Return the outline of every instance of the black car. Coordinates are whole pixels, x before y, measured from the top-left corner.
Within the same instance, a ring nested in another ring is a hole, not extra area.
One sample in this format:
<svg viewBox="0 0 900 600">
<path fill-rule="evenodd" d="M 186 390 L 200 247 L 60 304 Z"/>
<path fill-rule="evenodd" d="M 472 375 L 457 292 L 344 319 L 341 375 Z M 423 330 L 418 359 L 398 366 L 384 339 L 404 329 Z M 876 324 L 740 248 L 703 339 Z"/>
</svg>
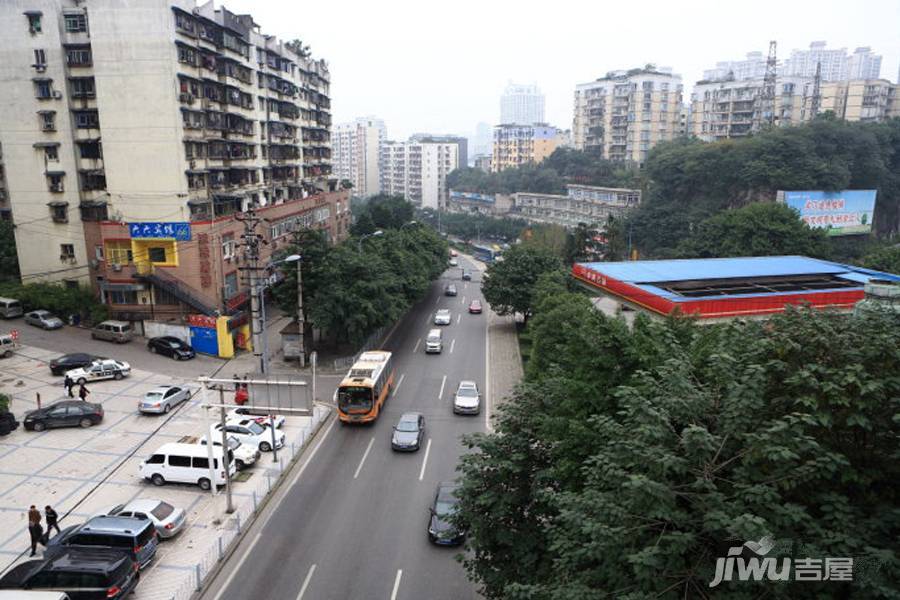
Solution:
<svg viewBox="0 0 900 600">
<path fill-rule="evenodd" d="M 63 591 L 73 600 L 104 600 L 124 598 L 133 591 L 139 580 L 137 565 L 125 552 L 100 547 L 88 549 L 63 549 L 41 559 L 27 561 L 12 568 L 0 580 L 0 589 Z"/>
<path fill-rule="evenodd" d="M 148 349 L 153 353 L 157 353 L 171 357 L 176 360 L 186 360 L 195 357 L 195 352 L 192 347 L 176 337 L 169 336 L 153 337 L 148 342 Z"/>
<path fill-rule="evenodd" d="M 433 504 L 429 509 L 430 517 L 428 528 L 428 535 L 431 542 L 440 545 L 458 545 L 464 542 L 465 533 L 461 531 L 449 520 L 452 515 L 456 513 L 458 501 L 456 495 L 457 485 L 449 482 L 442 482 L 438 484 Z"/>
<path fill-rule="evenodd" d="M 420 413 L 410 412 L 402 414 L 396 426 L 394 426 L 391 442 L 392 449 L 398 451 L 416 451 L 420 449 L 425 431 L 425 417 Z"/>
<path fill-rule="evenodd" d="M 124 552 L 139 564 L 139 568 L 144 568 L 154 559 L 158 545 L 158 538 L 155 526 L 152 521 L 146 518 L 100 515 L 92 518 L 83 524 L 70 526 L 64 529 L 46 543 L 46 553 L 55 553 L 67 548 L 81 548 L 106 547 Z"/>
<path fill-rule="evenodd" d="M 39 432 L 49 428 L 60 427 L 73 427 L 78 426 L 86 428 L 101 422 L 104 415 L 104 411 L 102 405 L 78 400 L 65 400 L 53 403 L 40 409 L 30 411 L 26 413 L 23 421 L 24 429 Z"/>
<path fill-rule="evenodd" d="M 4 436 L 15 430 L 19 425 L 19 423 L 11 412 L 3 411 L 5 412 L 0 412 L 0 436 Z"/>
<path fill-rule="evenodd" d="M 49 365 L 52 375 L 62 375 L 67 371 L 72 369 L 88 367 L 93 361 L 102 358 L 90 354 L 82 353 L 74 353 L 72 354 L 66 354 L 50 361 Z"/>
</svg>

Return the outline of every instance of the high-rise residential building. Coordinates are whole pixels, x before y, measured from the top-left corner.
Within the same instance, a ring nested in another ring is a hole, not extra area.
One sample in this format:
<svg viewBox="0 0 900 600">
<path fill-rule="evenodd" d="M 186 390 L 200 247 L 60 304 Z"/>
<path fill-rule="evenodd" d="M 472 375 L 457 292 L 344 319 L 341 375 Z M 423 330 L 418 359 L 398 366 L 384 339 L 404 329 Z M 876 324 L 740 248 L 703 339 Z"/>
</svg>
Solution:
<svg viewBox="0 0 900 600">
<path fill-rule="evenodd" d="M 827 49 L 825 41 L 815 41 L 810 44 L 809 50 L 792 50 L 790 57 L 785 60 L 779 73 L 788 76 L 799 76 L 814 77 L 818 66 L 821 68 L 821 80 L 826 81 L 842 81 L 854 79 L 879 79 L 882 57 L 873 53 L 870 47 L 858 47 L 852 55 L 848 55 L 846 48 L 834 49 Z"/>
<path fill-rule="evenodd" d="M 492 127 L 488 123 L 480 122 L 476 125 L 475 133 L 471 147 L 471 156 L 486 155 L 491 154 L 493 137 Z"/>
<path fill-rule="evenodd" d="M 380 159 L 381 147 L 387 138 L 386 128 L 383 120 L 371 116 L 358 118 L 353 122 L 338 124 L 334 127 L 331 135 L 333 171 L 334 176 L 340 180 L 348 180 L 353 184 L 353 195 L 365 197 L 381 192 L 380 177 Z"/>
<path fill-rule="evenodd" d="M 626 71 L 614 71 L 595 81 L 576 85 L 573 128 L 573 142 L 576 149 L 597 152 L 603 157 L 611 160 L 643 162 L 649 150 L 659 142 L 672 139 L 678 134 L 682 105 L 682 78 L 667 68 L 653 69 L 639 68 Z"/>
<path fill-rule="evenodd" d="M 322 227 L 334 240 L 345 235 L 349 217 L 346 192 L 338 192 L 331 176 L 329 73 L 326 63 L 261 32 L 252 17 L 190 0 L 32 0 L 0 3 L 0 71 L 5 101 L 0 116 L 0 140 L 23 281 L 54 280 L 92 284 L 116 316 L 136 320 L 154 316 L 238 314 L 247 300 L 247 284 L 237 273 L 247 256 L 240 246 L 243 227 L 234 217 L 253 208 L 269 222 L 256 230 L 270 243 L 262 246 L 262 261 L 298 226 Z"/>
<path fill-rule="evenodd" d="M 900 117 L 900 85 L 892 83 L 884 79 L 868 79 L 821 83 L 819 112 L 832 111 L 836 117 L 850 121 L 879 122 L 895 117 Z"/>
<path fill-rule="evenodd" d="M 545 123 L 545 98 L 536 84 L 525 85 L 509 82 L 500 98 L 501 111 L 500 124 L 521 124 L 525 125 L 541 123 Z"/>
<path fill-rule="evenodd" d="M 415 133 L 410 136 L 409 141 L 413 142 L 432 143 L 442 143 L 457 144 L 458 167 L 466 167 L 468 163 L 468 140 L 465 136 L 447 135 L 438 135 L 426 133 Z"/>
<path fill-rule="evenodd" d="M 502 124 L 494 127 L 494 138 L 491 165 L 491 169 L 495 172 L 529 163 L 539 163 L 551 154 L 558 146 L 560 142 L 560 131 L 555 127 L 543 124 L 533 125 Z"/>
<path fill-rule="evenodd" d="M 716 62 L 716 68 L 703 71 L 703 80 L 722 80 L 730 78 L 740 80 L 747 79 L 762 78 L 765 76 L 766 64 L 766 58 L 762 52 L 756 51 L 747 53 L 745 60 Z"/>
<path fill-rule="evenodd" d="M 424 208 L 436 209 L 446 206 L 448 191 L 445 179 L 449 173 L 460 166 L 460 149 L 465 147 L 465 138 L 450 138 L 450 136 L 433 136 L 426 134 L 418 134 L 406 142 L 387 141 L 382 147 L 381 160 L 381 183 L 384 193 L 403 196 L 412 203 Z"/>
</svg>

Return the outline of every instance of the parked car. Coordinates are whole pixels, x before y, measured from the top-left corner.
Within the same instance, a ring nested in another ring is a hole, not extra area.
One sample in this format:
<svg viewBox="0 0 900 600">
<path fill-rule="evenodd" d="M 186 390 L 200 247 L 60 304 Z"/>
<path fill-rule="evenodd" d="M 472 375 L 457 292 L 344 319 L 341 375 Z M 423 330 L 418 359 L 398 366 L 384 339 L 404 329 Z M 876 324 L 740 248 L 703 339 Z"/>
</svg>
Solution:
<svg viewBox="0 0 900 600">
<path fill-rule="evenodd" d="M 190 399 L 191 395 L 191 390 L 185 387 L 170 385 L 162 385 L 145 393 L 144 397 L 138 404 L 138 408 L 139 412 L 144 413 L 156 414 L 167 413 L 180 403 Z"/>
<path fill-rule="evenodd" d="M 12 412 L 2 411 L 0 414 L 0 436 L 4 436 L 7 435 L 19 427 L 19 423 Z"/>
<path fill-rule="evenodd" d="M 24 318 L 24 322 L 31 325 L 40 327 L 46 330 L 61 329 L 64 325 L 63 321 L 48 311 L 44 310 L 35 310 L 25 314 Z"/>
<path fill-rule="evenodd" d="M 0 297 L 0 317 L 7 319 L 14 318 L 23 315 L 23 308 L 20 301 L 15 299 Z"/>
<path fill-rule="evenodd" d="M 46 543 L 46 553 L 51 554 L 64 547 L 69 548 L 77 547 L 82 548 L 106 547 L 124 552 L 139 564 L 140 568 L 146 567 L 155 557 L 158 541 L 156 530 L 152 520 L 131 516 L 95 516 L 82 524 L 66 527 Z"/>
<path fill-rule="evenodd" d="M 449 309 L 438 309 L 435 314 L 433 321 L 435 325 L 450 325 L 452 317 Z"/>
<path fill-rule="evenodd" d="M 476 382 L 469 380 L 465 380 L 460 382 L 454 397 L 453 408 L 454 413 L 459 414 L 478 414 L 480 411 L 480 393 L 478 390 Z"/>
<path fill-rule="evenodd" d="M 258 448 L 255 448 L 241 442 L 238 438 L 233 435 L 229 435 L 226 439 L 229 449 L 234 457 L 236 469 L 240 471 L 252 466 L 259 460 L 261 454 Z M 207 445 L 207 436 L 203 436 L 199 438 L 192 436 L 186 436 L 178 440 L 184 443 L 195 443 L 203 445 Z M 221 432 L 211 428 L 211 434 L 213 438 L 213 445 L 219 448 L 222 446 L 221 439 Z"/>
<path fill-rule="evenodd" d="M 176 337 L 170 336 L 152 337 L 148 342 L 148 348 L 151 353 L 156 353 L 171 357 L 176 360 L 187 360 L 195 357 L 196 353 L 192 347 Z"/>
<path fill-rule="evenodd" d="M 111 359 L 94 360 L 88 367 L 69 370 L 65 374 L 69 376 L 72 380 L 79 384 L 107 379 L 112 379 L 119 380 L 130 374 L 130 365 L 123 361 L 119 361 Z"/>
<path fill-rule="evenodd" d="M 121 343 L 129 342 L 133 336 L 133 330 L 129 322 L 109 320 L 100 323 L 91 329 L 91 335 L 93 339 L 98 339 Z"/>
<path fill-rule="evenodd" d="M 102 405 L 78 400 L 62 400 L 26 413 L 22 424 L 26 430 L 40 432 L 50 428 L 67 427 L 80 427 L 85 428 L 98 424 L 103 420 L 104 412 Z"/>
<path fill-rule="evenodd" d="M 458 500 L 456 496 L 457 485 L 449 482 L 442 482 L 438 484 L 432 505 L 429 509 L 430 517 L 428 527 L 428 535 L 431 542 L 440 545 L 459 545 L 465 540 L 465 533 L 460 530 L 449 520 L 457 510 Z"/>
<path fill-rule="evenodd" d="M 471 281 L 472 277 L 471 271 L 467 269 L 464 269 L 462 273 L 462 280 L 467 281 Z"/>
<path fill-rule="evenodd" d="M 89 366 L 95 361 L 104 359 L 105 358 L 85 353 L 73 353 L 63 355 L 50 361 L 49 365 L 52 375 L 62 375 L 67 371 L 79 368 L 83 368 Z"/>
<path fill-rule="evenodd" d="M 483 309 L 482 304 L 480 300 L 471 300 L 470 304 L 468 309 L 470 314 L 481 314 Z"/>
<path fill-rule="evenodd" d="M 15 351 L 17 351 L 20 347 L 16 339 L 13 338 L 12 335 L 4 334 L 0 336 L 0 357 L 5 358 L 11 357 Z"/>
<path fill-rule="evenodd" d="M 184 509 L 178 508 L 164 501 L 157 499 L 136 499 L 124 504 L 120 504 L 105 512 L 108 516 L 130 517 L 149 520 L 154 526 L 159 538 L 167 539 L 175 536 L 182 530 L 186 522 L 186 513 Z"/>
<path fill-rule="evenodd" d="M 226 433 L 235 436 L 238 440 L 252 448 L 257 448 L 263 452 L 268 452 L 272 450 L 272 433 L 269 427 L 261 425 L 252 417 L 226 420 L 225 429 Z M 285 433 L 276 429 L 275 434 L 275 447 L 279 448 L 283 447 L 285 440 Z M 216 430 L 217 435 L 221 435 L 221 424 L 217 423 L 212 426 Z"/>
<path fill-rule="evenodd" d="M 67 548 L 40 559 L 26 561 L 12 568 L 0 580 L 0 589 L 61 591 L 66 593 L 73 600 L 120 600 L 132 593 L 139 580 L 137 563 L 124 552 L 102 547 L 87 548 Z"/>
<path fill-rule="evenodd" d="M 392 449 L 398 451 L 418 451 L 424 438 L 425 428 L 425 417 L 420 413 L 410 412 L 402 414 L 398 422 L 394 427 L 391 442 Z"/>
<path fill-rule="evenodd" d="M 457 267 L 458 265 L 458 260 L 455 258 L 451 258 L 449 261 L 449 265 L 452 267 Z"/>
<path fill-rule="evenodd" d="M 227 415 L 226 419 L 232 420 L 252 417 L 256 422 L 262 426 L 268 425 L 274 420 L 275 427 L 279 429 L 283 427 L 285 423 L 285 419 L 284 415 L 276 414 L 270 414 L 267 410 L 250 406 L 242 406 L 232 409 Z"/>
<path fill-rule="evenodd" d="M 457 296 L 457 289 L 455 285 L 453 284 L 449 284 L 445 286 L 444 291 L 445 296 Z"/>
<path fill-rule="evenodd" d="M 207 447 L 194 443 L 166 443 L 139 465 L 139 474 L 159 487 L 169 482 L 197 484 L 202 490 L 209 490 L 213 484 L 218 486 L 225 484 L 225 475 L 222 448 L 213 446 L 212 450 L 213 454 L 212 482 L 210 478 L 209 456 Z M 229 451 L 227 459 L 229 474 L 233 475 L 236 469 L 233 455 Z"/>
</svg>

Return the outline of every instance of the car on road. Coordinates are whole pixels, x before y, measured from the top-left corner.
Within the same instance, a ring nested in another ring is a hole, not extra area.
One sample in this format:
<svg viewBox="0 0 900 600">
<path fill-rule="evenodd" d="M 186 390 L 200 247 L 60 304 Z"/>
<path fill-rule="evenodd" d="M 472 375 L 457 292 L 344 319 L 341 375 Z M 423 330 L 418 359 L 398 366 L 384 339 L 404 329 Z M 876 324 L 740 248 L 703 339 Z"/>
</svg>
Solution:
<svg viewBox="0 0 900 600">
<path fill-rule="evenodd" d="M 445 286 L 444 291 L 445 296 L 457 296 L 457 289 L 455 285 L 453 284 L 449 284 Z"/>
<path fill-rule="evenodd" d="M 452 267 L 457 267 L 458 265 L 458 260 L 455 258 L 451 258 L 449 261 L 449 265 Z"/>
<path fill-rule="evenodd" d="M 78 400 L 64 400 L 50 404 L 39 409 L 28 411 L 24 416 L 23 425 L 26 430 L 40 432 L 50 428 L 69 427 L 80 427 L 85 428 L 98 424 L 103 420 L 104 412 L 102 405 Z"/>
<path fill-rule="evenodd" d="M 462 280 L 467 281 L 471 281 L 472 279 L 472 275 L 470 270 L 466 269 L 464 269 L 462 273 Z"/>
<path fill-rule="evenodd" d="M 453 257 L 457 257 L 458 255 L 457 251 L 453 249 L 450 249 L 450 256 Z"/>
<path fill-rule="evenodd" d="M 20 346 L 16 338 L 9 334 L 2 334 L 0 337 L 0 357 L 4 358 L 8 358 L 12 356 L 14 352 L 18 350 Z"/>
<path fill-rule="evenodd" d="M 28 324 L 42 328 L 46 330 L 61 329 L 64 325 L 63 321 L 48 311 L 44 310 L 36 310 L 28 312 L 24 316 L 24 322 Z"/>
<path fill-rule="evenodd" d="M 46 553 L 51 554 L 63 548 L 80 547 L 78 548 L 106 547 L 125 552 L 143 568 L 149 564 L 155 556 L 158 543 L 158 536 L 153 522 L 146 518 L 100 515 L 91 518 L 83 524 L 66 527 L 46 543 Z"/>
<path fill-rule="evenodd" d="M 83 368 L 89 366 L 95 361 L 104 359 L 105 358 L 85 353 L 73 353 L 63 355 L 50 361 L 49 366 L 52 374 L 57 376 L 62 375 L 67 371 L 79 368 Z"/>
<path fill-rule="evenodd" d="M 109 516 L 130 517 L 149 520 L 154 526 L 159 538 L 166 539 L 173 537 L 182 530 L 186 522 L 186 513 L 183 508 L 178 508 L 162 500 L 156 499 L 138 498 L 127 503 L 118 505 L 104 512 Z"/>
<path fill-rule="evenodd" d="M 173 482 L 195 484 L 205 491 L 211 489 L 212 485 L 220 486 L 226 484 L 224 466 L 226 462 L 230 476 L 237 472 L 233 455 L 229 452 L 224 461 L 221 447 L 212 446 L 213 464 L 210 470 L 209 457 L 210 448 L 196 443 L 179 443 L 173 442 L 162 445 L 139 465 L 139 474 L 158 487 Z"/>
<path fill-rule="evenodd" d="M 88 367 L 72 369 L 64 373 L 72 380 L 79 384 L 107 379 L 112 379 L 119 380 L 130 374 L 131 367 L 127 362 L 110 359 L 94 360 Z"/>
<path fill-rule="evenodd" d="M 433 321 L 434 325 L 450 325 L 452 317 L 449 309 L 438 309 L 435 314 Z"/>
<path fill-rule="evenodd" d="M 148 342 L 148 350 L 152 353 L 156 353 L 173 358 L 175 360 L 187 360 L 196 357 L 194 349 L 188 344 L 178 338 L 171 336 L 161 336 L 152 338 Z"/>
<path fill-rule="evenodd" d="M 465 540 L 465 533 L 457 528 L 450 520 L 457 510 L 458 500 L 456 496 L 456 492 L 459 486 L 450 482 L 440 482 L 437 487 L 432 505 L 429 509 L 430 517 L 428 525 L 428 534 L 430 542 L 440 545 L 459 545 Z"/>
<path fill-rule="evenodd" d="M 139 575 L 136 562 L 124 552 L 102 547 L 89 548 L 68 548 L 39 559 L 26 561 L 7 571 L 0 580 L 0 589 L 65 592 L 73 600 L 122 600 L 132 593 L 139 580 Z"/>
<path fill-rule="evenodd" d="M 469 305 L 468 310 L 470 314 L 481 314 L 483 309 L 482 304 L 480 300 L 472 300 Z"/>
<path fill-rule="evenodd" d="M 442 330 L 438 329 L 431 329 L 426 337 L 425 350 L 426 354 L 433 353 L 442 353 L 443 343 Z"/>
<path fill-rule="evenodd" d="M 138 409 L 140 413 L 159 414 L 167 413 L 180 403 L 190 399 L 191 395 L 191 390 L 186 387 L 170 385 L 162 385 L 145 393 L 144 397 L 138 404 Z"/>
<path fill-rule="evenodd" d="M 229 435 L 226 439 L 229 448 L 233 456 L 237 470 L 243 470 L 255 464 L 259 459 L 261 454 L 258 448 L 253 448 L 246 444 L 242 444 L 240 440 L 233 435 Z M 182 443 L 194 443 L 202 445 L 207 445 L 207 436 L 203 436 L 199 438 L 192 436 L 185 436 L 178 440 Z M 211 428 L 210 432 L 214 440 L 213 445 L 220 449 L 222 445 L 221 438 L 221 430 L 217 431 Z"/>
<path fill-rule="evenodd" d="M 246 417 L 241 419 L 234 419 L 226 420 L 225 429 L 226 433 L 235 436 L 238 440 L 252 448 L 257 448 L 264 453 L 272 450 L 272 430 L 267 426 L 260 425 L 253 417 Z M 284 446 L 285 440 L 285 432 L 275 429 L 275 447 L 280 448 Z M 221 435 L 222 424 L 218 423 L 213 425 L 218 435 Z"/>
<path fill-rule="evenodd" d="M 421 413 L 413 412 L 409 412 L 401 415 L 397 425 L 394 426 L 391 441 L 391 449 L 397 451 L 416 451 L 420 449 L 425 433 L 425 418 Z"/>
<path fill-rule="evenodd" d="M 480 393 L 475 381 L 467 380 L 462 380 L 459 384 L 454 397 L 453 406 L 454 413 L 459 414 L 478 414 L 480 411 Z"/>
<path fill-rule="evenodd" d="M 227 418 L 232 420 L 246 418 L 253 418 L 256 422 L 262 426 L 270 425 L 274 417 L 275 428 L 279 429 L 283 427 L 285 423 L 285 416 L 278 414 L 272 414 L 268 411 L 264 409 L 251 406 L 242 406 L 233 409 L 227 413 Z"/>
</svg>

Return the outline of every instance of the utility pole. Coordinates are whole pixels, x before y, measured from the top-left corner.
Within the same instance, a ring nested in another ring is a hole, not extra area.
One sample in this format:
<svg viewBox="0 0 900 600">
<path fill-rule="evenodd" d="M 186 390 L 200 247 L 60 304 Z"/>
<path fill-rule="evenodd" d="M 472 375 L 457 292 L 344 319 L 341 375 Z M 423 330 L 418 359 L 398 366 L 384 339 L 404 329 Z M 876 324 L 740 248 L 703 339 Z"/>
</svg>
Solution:
<svg viewBox="0 0 900 600">
<path fill-rule="evenodd" d="M 234 217 L 244 223 L 245 233 L 241 236 L 243 240 L 242 244 L 247 250 L 249 266 L 240 268 L 248 272 L 249 285 L 251 298 L 251 313 L 250 318 L 252 342 L 254 355 L 258 357 L 261 373 L 266 374 L 266 366 L 262 341 L 262 322 L 260 296 L 261 290 L 258 283 L 259 259 L 259 245 L 263 237 L 256 233 L 256 227 L 261 219 L 255 215 L 255 210 L 251 208 L 246 216 L 239 214 Z"/>
<path fill-rule="evenodd" d="M 811 119 L 815 119 L 820 109 L 821 66 L 821 62 L 817 62 L 812 95 Z"/>
<path fill-rule="evenodd" d="M 297 265 L 297 311 L 298 333 L 298 354 L 299 368 L 304 368 L 306 363 L 305 350 L 305 320 L 303 307 L 302 286 L 302 257 L 296 261 Z"/>
<path fill-rule="evenodd" d="M 760 101 L 757 114 L 757 132 L 764 126 L 774 126 L 776 121 L 776 87 L 777 65 L 777 42 L 773 40 L 770 43 L 762 89 L 759 97 Z"/>
</svg>

